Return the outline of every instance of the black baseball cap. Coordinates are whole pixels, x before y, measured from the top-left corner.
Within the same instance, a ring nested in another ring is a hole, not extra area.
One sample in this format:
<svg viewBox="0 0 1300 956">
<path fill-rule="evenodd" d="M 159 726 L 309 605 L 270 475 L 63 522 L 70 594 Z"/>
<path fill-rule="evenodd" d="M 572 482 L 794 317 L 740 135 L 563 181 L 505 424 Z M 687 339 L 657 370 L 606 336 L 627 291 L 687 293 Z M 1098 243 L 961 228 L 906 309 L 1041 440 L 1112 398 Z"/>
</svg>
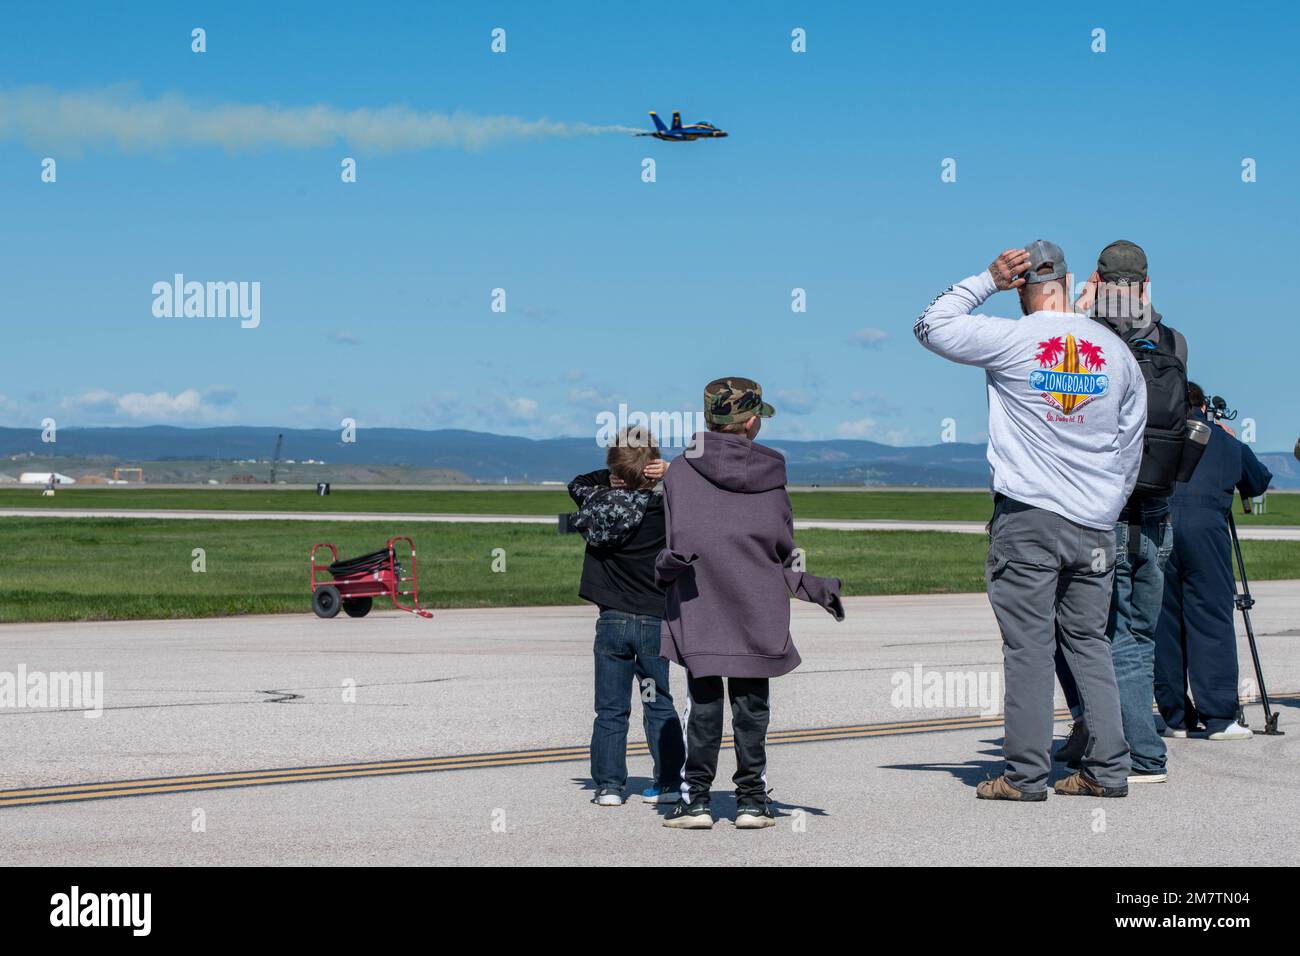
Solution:
<svg viewBox="0 0 1300 956">
<path fill-rule="evenodd" d="M 1098 257 L 1097 270 L 1102 280 L 1111 283 L 1119 284 L 1138 283 L 1145 281 L 1147 277 L 1148 264 L 1146 255 L 1143 249 L 1135 243 L 1125 240 L 1118 240 L 1105 247 Z"/>
</svg>

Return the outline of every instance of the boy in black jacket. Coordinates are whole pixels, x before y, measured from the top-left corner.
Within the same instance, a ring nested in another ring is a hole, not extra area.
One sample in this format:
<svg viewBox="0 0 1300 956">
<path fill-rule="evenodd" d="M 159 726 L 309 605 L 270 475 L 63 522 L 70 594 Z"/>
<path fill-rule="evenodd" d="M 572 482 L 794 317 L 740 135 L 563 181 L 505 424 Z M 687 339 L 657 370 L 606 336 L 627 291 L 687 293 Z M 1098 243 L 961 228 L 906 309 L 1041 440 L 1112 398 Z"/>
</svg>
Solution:
<svg viewBox="0 0 1300 956">
<path fill-rule="evenodd" d="M 674 803 L 679 797 L 684 748 L 681 726 L 669 691 L 669 662 L 660 656 L 660 635 L 665 596 L 655 581 L 655 559 L 665 544 L 665 519 L 662 493 L 652 490 L 664 471 L 664 464 L 646 429 L 625 429 L 607 453 L 608 469 L 576 477 L 567 487 L 579 510 L 572 522 L 587 542 L 579 596 L 599 606 L 595 640 L 595 715 L 591 745 L 591 774 L 597 791 L 593 802 L 601 806 L 621 806 L 627 777 L 626 745 L 631 707 L 630 688 L 634 680 L 640 689 L 646 738 L 654 765 L 655 783 L 641 794 L 647 803 Z"/>
</svg>

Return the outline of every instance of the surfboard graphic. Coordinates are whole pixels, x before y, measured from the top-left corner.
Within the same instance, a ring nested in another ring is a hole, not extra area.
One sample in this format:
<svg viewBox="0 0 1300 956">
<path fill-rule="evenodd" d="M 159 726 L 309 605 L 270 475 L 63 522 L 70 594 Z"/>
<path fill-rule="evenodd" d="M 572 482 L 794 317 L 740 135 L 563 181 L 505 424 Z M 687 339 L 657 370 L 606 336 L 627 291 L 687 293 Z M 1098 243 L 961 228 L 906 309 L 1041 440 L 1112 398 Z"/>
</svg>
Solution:
<svg viewBox="0 0 1300 956">
<path fill-rule="evenodd" d="M 1068 416 L 1108 390 L 1108 376 L 1099 372 L 1105 365 L 1105 359 L 1101 348 L 1085 340 L 1078 340 L 1071 334 L 1062 338 L 1056 337 L 1040 342 L 1036 358 L 1042 368 L 1029 373 L 1030 386 L 1040 390 L 1044 399 Z"/>
</svg>

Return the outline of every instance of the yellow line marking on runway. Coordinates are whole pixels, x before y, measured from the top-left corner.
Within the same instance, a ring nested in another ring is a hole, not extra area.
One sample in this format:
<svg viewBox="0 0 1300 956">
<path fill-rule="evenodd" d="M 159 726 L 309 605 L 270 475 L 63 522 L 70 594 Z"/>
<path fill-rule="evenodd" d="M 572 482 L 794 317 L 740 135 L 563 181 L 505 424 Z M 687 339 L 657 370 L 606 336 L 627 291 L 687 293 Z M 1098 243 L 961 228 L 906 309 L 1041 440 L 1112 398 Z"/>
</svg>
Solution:
<svg viewBox="0 0 1300 956">
<path fill-rule="evenodd" d="M 588 758 L 586 745 L 521 751 L 458 755 L 272 769 L 147 778 L 0 791 L 0 808 L 257 786 L 363 778 L 368 777 L 578 761 Z M 768 743 L 774 745 L 818 742 L 1002 726 L 1003 718 L 1001 714 L 988 716 L 964 716 L 871 724 L 798 729 L 769 733 Z M 645 741 L 628 744 L 628 755 L 641 756 L 649 752 Z M 1054 712 L 1055 721 L 1069 720 L 1068 710 Z M 1283 700 L 1300 698 L 1300 694 L 1284 694 L 1270 699 Z M 731 746 L 733 737 L 723 738 L 723 746 Z"/>
</svg>

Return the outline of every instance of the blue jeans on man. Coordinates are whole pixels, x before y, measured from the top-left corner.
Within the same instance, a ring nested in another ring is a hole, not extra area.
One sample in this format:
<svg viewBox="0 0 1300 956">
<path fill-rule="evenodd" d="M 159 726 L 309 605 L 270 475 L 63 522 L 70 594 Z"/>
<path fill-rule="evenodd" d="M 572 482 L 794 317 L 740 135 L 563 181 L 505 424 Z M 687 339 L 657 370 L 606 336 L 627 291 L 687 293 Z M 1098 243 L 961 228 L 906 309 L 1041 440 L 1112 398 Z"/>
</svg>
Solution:
<svg viewBox="0 0 1300 956">
<path fill-rule="evenodd" d="M 590 750 L 592 779 L 597 790 L 610 789 L 622 792 L 627 782 L 626 748 L 631 708 L 631 695 L 634 684 L 642 702 L 644 731 L 654 766 L 655 786 L 676 790 L 680 783 L 685 754 L 682 728 L 669 689 L 669 661 L 660 656 L 661 618 L 604 609 L 597 620 L 594 648 L 595 678 L 595 716 Z"/>
<path fill-rule="evenodd" d="M 1154 691 L 1155 635 L 1164 599 L 1164 569 L 1173 547 L 1173 526 L 1167 499 L 1145 499 L 1137 528 L 1131 530 L 1127 509 L 1116 525 L 1116 573 L 1107 630 L 1119 692 L 1123 726 L 1134 772 L 1150 774 L 1165 772 L 1167 749 L 1158 731 L 1153 710 Z M 1081 708 L 1077 687 L 1059 647 L 1056 656 L 1057 675 L 1073 715 L 1078 718 Z M 1135 541 L 1132 537 L 1132 530 L 1139 532 Z"/>
</svg>

